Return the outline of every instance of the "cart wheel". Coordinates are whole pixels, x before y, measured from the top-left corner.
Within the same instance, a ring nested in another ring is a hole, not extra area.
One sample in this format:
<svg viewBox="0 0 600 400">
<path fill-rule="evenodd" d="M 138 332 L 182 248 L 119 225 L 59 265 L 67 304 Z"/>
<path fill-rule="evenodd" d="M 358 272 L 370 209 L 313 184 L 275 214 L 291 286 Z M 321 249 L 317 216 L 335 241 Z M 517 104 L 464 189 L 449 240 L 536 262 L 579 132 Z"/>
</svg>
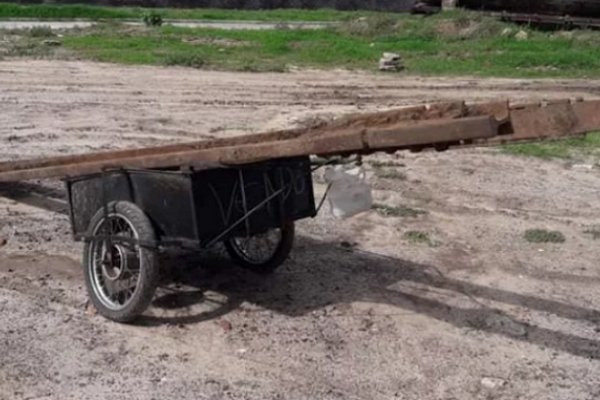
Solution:
<svg viewBox="0 0 600 400">
<path fill-rule="evenodd" d="M 294 242 L 295 228 L 294 222 L 283 223 L 281 228 L 272 229 L 262 234 L 252 236 L 248 238 L 234 238 L 225 242 L 225 246 L 228 253 L 234 262 L 242 267 L 258 273 L 265 274 L 271 273 L 283 263 L 288 257 L 290 253 Z"/>
<path fill-rule="evenodd" d="M 86 287 L 90 298 L 99 313 L 109 319 L 119 322 L 129 322 L 145 311 L 151 301 L 158 283 L 159 268 L 157 255 L 154 250 L 140 245 L 140 243 L 155 243 L 156 237 L 151 222 L 142 210 L 133 203 L 123 201 L 110 203 L 107 208 L 108 213 L 102 208 L 95 214 L 90 223 L 88 236 L 93 237 L 106 234 L 110 239 L 102 238 L 94 240 L 87 240 L 84 247 L 83 263 Z"/>
</svg>

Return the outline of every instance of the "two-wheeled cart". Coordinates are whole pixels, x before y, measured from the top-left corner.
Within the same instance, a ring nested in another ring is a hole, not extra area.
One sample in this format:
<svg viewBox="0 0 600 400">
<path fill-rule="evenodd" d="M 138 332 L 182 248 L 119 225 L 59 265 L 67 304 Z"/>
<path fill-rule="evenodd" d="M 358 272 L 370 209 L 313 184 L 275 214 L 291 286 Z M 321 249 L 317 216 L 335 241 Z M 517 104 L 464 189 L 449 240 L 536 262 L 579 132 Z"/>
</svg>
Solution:
<svg viewBox="0 0 600 400">
<path fill-rule="evenodd" d="M 294 222 L 300 218 L 312 217 L 316 214 L 309 157 L 299 157 L 234 167 L 199 170 L 163 170 L 111 169 L 100 173 L 66 180 L 71 221 L 75 238 L 84 241 L 83 266 L 86 284 L 92 302 L 101 314 L 116 321 L 128 321 L 144 311 L 152 299 L 159 277 L 158 251 L 172 247 L 200 250 L 221 242 L 235 263 L 258 273 L 270 273 L 288 258 L 294 239 Z"/>
<path fill-rule="evenodd" d="M 122 322 L 130 321 L 145 311 L 151 301 L 158 283 L 159 273 L 158 251 L 173 246 L 195 249 L 207 248 L 219 242 L 223 243 L 233 260 L 242 266 L 260 273 L 271 272 L 286 259 L 293 245 L 295 221 L 316 215 L 312 178 L 311 156 L 344 156 L 403 150 L 419 151 L 428 148 L 439 150 L 469 146 L 564 137 L 600 129 L 600 101 L 562 101 L 553 103 L 516 105 L 500 102 L 470 105 L 460 102 L 425 105 L 350 117 L 316 127 L 148 148 L 5 162 L 0 163 L 0 183 L 36 179 L 63 178 L 66 183 L 72 228 L 75 239 L 84 241 L 83 270 L 88 293 L 99 313 L 110 319 Z"/>
</svg>

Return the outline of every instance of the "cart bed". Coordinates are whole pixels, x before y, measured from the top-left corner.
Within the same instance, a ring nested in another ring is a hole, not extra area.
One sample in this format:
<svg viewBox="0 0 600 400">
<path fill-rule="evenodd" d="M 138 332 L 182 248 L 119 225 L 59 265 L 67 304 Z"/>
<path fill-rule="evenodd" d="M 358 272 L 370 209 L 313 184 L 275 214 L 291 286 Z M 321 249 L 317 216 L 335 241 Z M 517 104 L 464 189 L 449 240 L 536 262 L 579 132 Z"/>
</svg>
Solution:
<svg viewBox="0 0 600 400">
<path fill-rule="evenodd" d="M 236 236 L 251 236 L 279 226 L 283 223 L 316 215 L 309 157 L 301 157 L 289 159 L 259 163 L 233 168 L 223 168 L 195 171 L 135 170 L 127 169 L 113 170 L 67 180 L 67 188 L 73 231 L 77 239 L 83 239 L 94 215 L 106 205 L 116 201 L 126 201 L 134 203 L 149 216 L 154 226 L 160 244 L 201 247 L 226 231 L 220 239 L 224 240 Z M 238 224 L 233 225 L 258 206 L 257 210 Z"/>
</svg>

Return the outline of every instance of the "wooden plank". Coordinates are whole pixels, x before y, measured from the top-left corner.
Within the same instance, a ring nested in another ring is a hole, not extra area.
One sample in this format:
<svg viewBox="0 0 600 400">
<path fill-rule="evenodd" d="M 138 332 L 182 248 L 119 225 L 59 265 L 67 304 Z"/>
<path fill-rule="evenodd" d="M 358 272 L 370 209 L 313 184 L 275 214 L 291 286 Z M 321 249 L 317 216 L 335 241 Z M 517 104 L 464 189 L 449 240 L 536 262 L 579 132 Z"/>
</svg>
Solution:
<svg viewBox="0 0 600 400">
<path fill-rule="evenodd" d="M 572 105 L 572 107 L 578 121 L 576 131 L 582 133 L 600 130 L 600 100 L 595 100 L 593 101 L 577 102 Z"/>
<path fill-rule="evenodd" d="M 358 153 L 367 151 L 368 147 L 363 138 L 366 131 L 361 123 L 348 129 L 344 123 L 338 130 L 343 133 L 324 131 L 321 136 L 303 135 L 290 139 L 281 139 L 281 132 L 276 135 L 257 135 L 250 139 L 218 142 L 221 144 L 234 142 L 234 145 L 213 146 L 200 144 L 197 148 L 185 148 L 181 151 L 158 151 L 166 147 L 149 149 L 117 152 L 120 157 L 114 157 L 114 153 L 101 153 L 50 160 L 33 160 L 19 164 L 19 168 L 0 170 L 0 182 L 75 176 L 96 173 L 108 168 L 163 168 L 177 166 L 189 166 L 203 168 L 221 165 L 237 165 L 278 158 L 306 155 L 328 155 L 346 153 Z M 409 129 L 401 130 L 407 123 L 401 122 L 391 126 L 384 125 L 380 132 L 396 132 L 395 143 L 410 146 L 416 144 L 425 145 L 429 142 L 437 144 L 438 140 L 430 141 L 436 135 L 443 137 L 444 125 L 456 120 L 445 120 L 440 124 L 430 124 L 426 121 L 417 123 L 427 125 L 420 130 L 414 125 Z M 448 109 L 457 114 L 456 105 L 445 105 L 440 108 L 424 108 L 418 117 L 428 117 L 432 115 L 445 115 Z M 419 138 L 414 138 L 415 132 L 424 132 L 432 127 L 437 130 L 431 135 L 424 134 Z M 443 141 L 454 140 L 455 136 L 451 131 L 454 125 L 450 124 L 449 136 Z M 411 118 L 407 110 L 402 110 L 402 119 Z M 256 136 L 261 139 L 270 138 L 278 139 L 259 143 Z M 406 142 L 401 138 L 406 134 Z"/>
<path fill-rule="evenodd" d="M 308 129 L 299 129 L 148 148 L 0 163 L 0 182 L 75 176 L 99 172 L 107 168 L 162 168 L 190 166 L 200 168 L 245 164 L 265 160 L 304 155 L 327 155 L 371 152 L 381 150 L 420 149 L 426 147 L 446 148 L 450 145 L 462 145 L 466 141 L 474 141 L 478 144 L 561 137 L 600 129 L 600 101 L 580 102 L 572 103 L 568 101 L 552 103 L 547 105 L 529 104 L 510 107 L 506 101 L 467 106 L 462 102 L 444 103 L 428 106 L 419 106 L 363 115 L 357 115 Z"/>
<path fill-rule="evenodd" d="M 71 177 L 101 172 L 106 169 L 117 168 L 161 168 L 177 166 L 186 166 L 202 168 L 250 163 L 272 159 L 314 154 L 325 155 L 361 151 L 365 148 L 361 134 L 354 134 L 330 136 L 308 140 L 304 139 L 298 139 L 249 144 L 169 153 L 147 155 L 123 159 L 94 161 L 81 163 L 76 163 L 0 172 L 0 182 L 9 182 L 32 179 L 43 179 L 61 177 Z"/>
<path fill-rule="evenodd" d="M 497 133 L 498 129 L 498 125 L 495 119 L 489 116 L 479 116 L 466 118 L 449 120 L 440 120 L 420 123 L 413 126 L 402 125 L 394 127 L 394 126 L 383 129 L 373 129 L 367 130 L 366 137 L 366 141 L 370 149 L 379 149 L 398 148 L 416 146 L 423 146 L 465 140 L 488 138 L 494 137 Z"/>
<path fill-rule="evenodd" d="M 468 106 L 466 116 L 482 116 L 484 115 L 493 116 L 496 120 L 501 122 L 506 121 L 510 118 L 510 111 L 508 99 L 507 100 L 499 101 L 484 103 L 473 104 Z"/>
<path fill-rule="evenodd" d="M 556 103 L 545 106 L 531 107 L 526 107 L 519 109 L 511 110 L 511 121 L 513 134 L 503 139 L 510 140 L 518 140 L 548 138 L 557 138 L 586 132 L 581 130 L 581 125 L 571 103 Z"/>
<path fill-rule="evenodd" d="M 325 124 L 311 131 L 310 135 L 319 135 L 328 132 L 335 131 L 339 133 L 347 129 L 363 129 L 369 127 L 382 126 L 395 124 L 403 122 L 411 122 L 444 118 L 459 118 L 465 115 L 466 106 L 463 101 L 438 103 L 399 108 L 386 111 L 353 114 Z"/>
<path fill-rule="evenodd" d="M 548 104 L 529 104 L 511 107 L 509 123 L 501 128 L 499 137 L 486 140 L 483 144 L 490 145 L 502 143 L 548 139 L 555 139 L 569 136 L 580 135 L 600 129 L 600 99 L 590 101 L 579 101 L 572 103 L 568 101 L 559 101 Z"/>
<path fill-rule="evenodd" d="M 250 135 L 242 135 L 229 138 L 206 140 L 184 143 L 135 149 L 116 150 L 103 152 L 52 157 L 41 159 L 22 160 L 0 163 L 0 172 L 32 168 L 40 168 L 52 166 L 67 165 L 75 163 L 79 163 L 123 159 L 145 156 L 156 154 L 187 151 L 256 143 L 298 138 L 303 132 L 300 130 L 289 130 Z"/>
<path fill-rule="evenodd" d="M 324 135 L 337 135 L 358 133 L 367 126 L 387 125 L 404 121 L 413 121 L 441 118 L 458 118 L 464 113 L 464 102 L 450 102 L 430 105 L 424 105 L 400 108 L 382 112 L 363 114 L 354 114 L 333 122 L 309 128 L 285 130 L 249 135 L 242 135 L 229 138 L 225 138 L 136 149 L 117 150 L 85 154 L 51 157 L 40 159 L 0 162 L 0 172 L 28 169 L 35 169 L 80 163 L 123 160 L 123 162 L 131 158 L 161 154 L 250 144 L 295 139 L 306 137 L 320 137 Z"/>
</svg>

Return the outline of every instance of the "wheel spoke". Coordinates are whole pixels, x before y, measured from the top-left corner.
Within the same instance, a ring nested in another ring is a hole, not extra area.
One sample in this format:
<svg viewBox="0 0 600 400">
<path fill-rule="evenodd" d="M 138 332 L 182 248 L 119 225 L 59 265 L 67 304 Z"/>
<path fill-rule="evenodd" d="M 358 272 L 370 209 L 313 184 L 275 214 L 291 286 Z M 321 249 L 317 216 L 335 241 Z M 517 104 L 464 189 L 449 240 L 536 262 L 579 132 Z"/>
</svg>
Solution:
<svg viewBox="0 0 600 400">
<path fill-rule="evenodd" d="M 261 264 L 268 261 L 275 253 L 282 237 L 282 233 L 280 229 L 273 229 L 263 234 L 242 238 L 236 238 L 231 241 L 237 253 L 247 261 L 254 264 Z"/>
</svg>

